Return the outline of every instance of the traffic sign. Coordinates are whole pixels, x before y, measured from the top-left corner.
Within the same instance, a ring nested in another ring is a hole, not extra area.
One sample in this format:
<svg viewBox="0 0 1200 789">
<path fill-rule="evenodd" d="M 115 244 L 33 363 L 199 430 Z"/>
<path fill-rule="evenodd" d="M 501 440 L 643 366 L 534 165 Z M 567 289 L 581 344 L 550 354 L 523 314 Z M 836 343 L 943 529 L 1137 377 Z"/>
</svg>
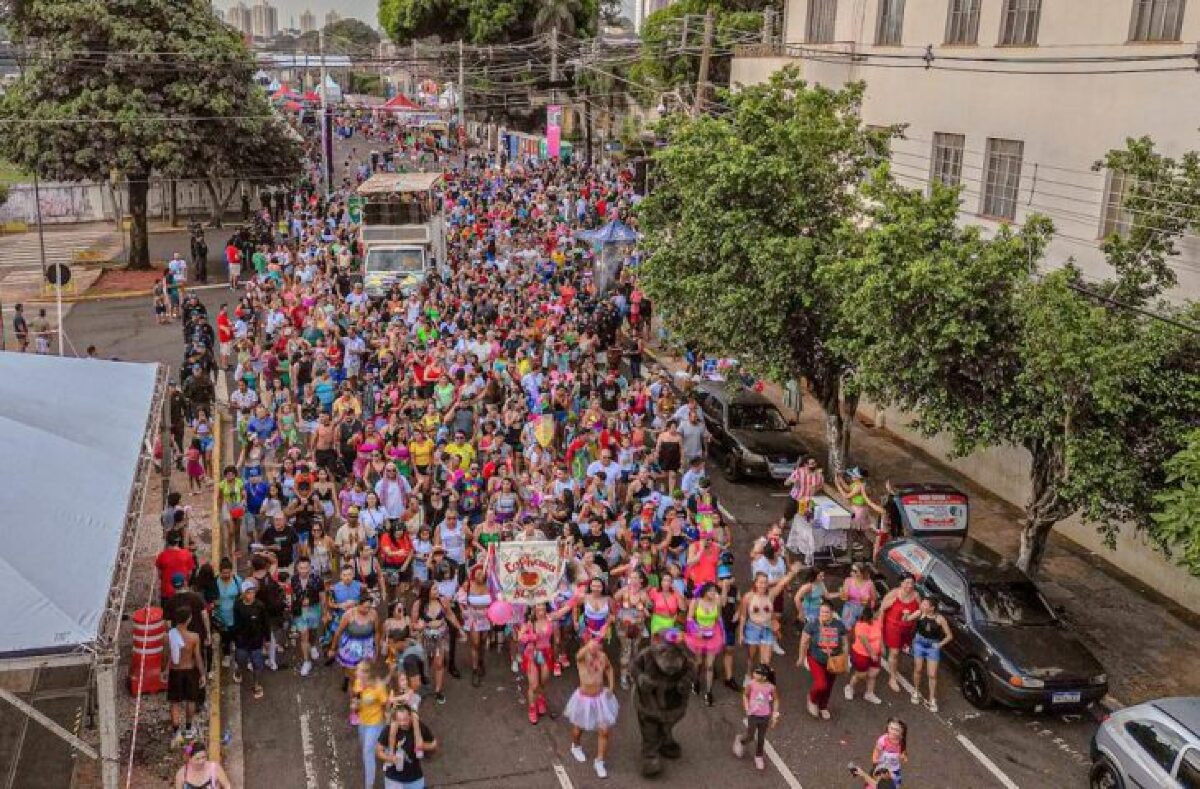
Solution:
<svg viewBox="0 0 1200 789">
<path fill-rule="evenodd" d="M 52 285 L 65 285 L 71 281 L 71 270 L 67 265 L 55 263 L 50 265 L 46 268 L 45 275 L 46 281 Z"/>
</svg>

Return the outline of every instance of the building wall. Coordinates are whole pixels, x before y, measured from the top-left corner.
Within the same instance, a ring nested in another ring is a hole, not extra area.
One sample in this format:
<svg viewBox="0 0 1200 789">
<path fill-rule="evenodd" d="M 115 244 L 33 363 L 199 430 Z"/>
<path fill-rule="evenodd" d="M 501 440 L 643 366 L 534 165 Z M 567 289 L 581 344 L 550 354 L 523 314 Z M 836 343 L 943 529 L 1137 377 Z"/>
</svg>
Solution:
<svg viewBox="0 0 1200 789">
<path fill-rule="evenodd" d="M 1109 274 L 1099 248 L 1107 175 L 1091 168 L 1108 150 L 1122 147 L 1127 137 L 1151 136 L 1161 152 L 1174 156 L 1200 148 L 1200 79 L 1193 60 L 1146 61 L 1137 63 L 1019 64 L 953 63 L 950 57 L 1103 57 L 1117 55 L 1193 55 L 1200 32 L 1200 3 L 1187 4 L 1179 43 L 1127 43 L 1134 0 L 1043 0 L 1037 47 L 998 46 L 1004 0 L 983 0 L 977 46 L 944 46 L 948 0 L 906 0 L 901 47 L 874 46 L 879 0 L 839 1 L 833 44 L 811 45 L 804 41 L 809 0 L 790 0 L 785 15 L 784 42 L 773 54 L 734 58 L 733 81 L 748 85 L 764 79 L 782 62 L 798 62 L 807 80 L 833 86 L 863 79 L 867 84 L 863 121 L 871 125 L 906 124 L 905 136 L 893 144 L 892 168 L 900 182 L 919 187 L 929 181 L 934 132 L 965 135 L 962 169 L 963 219 L 994 230 L 999 224 L 980 215 L 987 140 L 992 137 L 1024 142 L 1015 222 L 1020 223 L 1032 213 L 1045 213 L 1056 223 L 1056 233 L 1045 260 L 1052 267 L 1073 258 L 1090 278 Z M 1191 233 L 1180 241 L 1180 255 L 1171 262 L 1180 281 L 1173 298 L 1200 298 L 1200 237 Z M 932 43 L 935 65 L 965 70 L 924 69 L 921 60 L 886 60 L 882 55 L 920 57 Z M 1067 74 L 1050 72 L 1122 69 L 1141 71 L 1173 67 L 1175 71 L 1123 74 Z M 868 55 L 866 62 L 850 53 Z"/>
</svg>

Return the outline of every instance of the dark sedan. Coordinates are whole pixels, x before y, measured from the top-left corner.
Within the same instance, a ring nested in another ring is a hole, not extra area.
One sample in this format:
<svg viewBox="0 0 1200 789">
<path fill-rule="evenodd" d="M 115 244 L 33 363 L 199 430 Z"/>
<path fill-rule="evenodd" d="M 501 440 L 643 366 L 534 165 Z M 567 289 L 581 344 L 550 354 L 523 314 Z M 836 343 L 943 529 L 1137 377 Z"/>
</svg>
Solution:
<svg viewBox="0 0 1200 789">
<path fill-rule="evenodd" d="M 946 657 L 960 667 L 961 691 L 968 702 L 981 709 L 996 701 L 1009 706 L 1041 710 L 1083 707 L 1105 697 L 1108 686 L 1103 667 L 1046 602 L 1034 583 L 1014 566 L 987 547 L 968 538 L 904 538 L 888 543 L 881 553 L 879 565 L 883 580 L 894 586 L 905 572 L 915 575 L 921 593 L 932 595 L 952 628 L 954 637 L 946 648 Z"/>
<path fill-rule="evenodd" d="M 800 459 L 809 454 L 807 448 L 791 430 L 796 422 L 787 420 L 769 399 L 752 390 L 732 388 L 723 383 L 705 381 L 699 384 L 692 390 L 703 413 L 711 439 L 711 446 L 727 477 L 733 482 L 745 476 L 766 477 L 782 480 L 788 477 Z"/>
</svg>

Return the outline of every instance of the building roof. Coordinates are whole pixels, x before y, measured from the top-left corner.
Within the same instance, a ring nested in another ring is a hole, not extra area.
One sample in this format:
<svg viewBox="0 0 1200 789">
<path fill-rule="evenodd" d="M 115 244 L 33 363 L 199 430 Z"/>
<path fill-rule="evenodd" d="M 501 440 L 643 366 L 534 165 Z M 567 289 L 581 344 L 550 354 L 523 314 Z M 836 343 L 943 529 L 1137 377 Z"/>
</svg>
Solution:
<svg viewBox="0 0 1200 789">
<path fill-rule="evenodd" d="M 104 620 L 140 462 L 156 402 L 158 366 L 5 352 L 0 354 L 0 476 L 0 546 L 0 658 L 60 653 L 97 641 Z"/>
<path fill-rule="evenodd" d="M 442 172 L 417 172 L 415 173 L 378 173 L 373 175 L 357 188 L 356 193 L 363 196 L 403 192 L 416 192 L 430 190 L 442 180 Z"/>
</svg>

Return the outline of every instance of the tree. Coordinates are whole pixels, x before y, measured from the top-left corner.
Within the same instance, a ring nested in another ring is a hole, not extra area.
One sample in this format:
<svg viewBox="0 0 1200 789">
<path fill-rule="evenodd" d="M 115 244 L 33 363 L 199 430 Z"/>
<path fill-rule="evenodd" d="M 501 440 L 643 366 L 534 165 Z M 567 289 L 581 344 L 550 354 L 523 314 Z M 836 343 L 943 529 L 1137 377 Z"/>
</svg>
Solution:
<svg viewBox="0 0 1200 789">
<path fill-rule="evenodd" d="M 355 55 L 376 55 L 380 39 L 379 34 L 367 24 L 355 18 L 344 18 L 323 27 L 326 52 Z M 316 54 L 319 50 L 320 36 L 315 30 L 301 35 L 297 41 L 297 50 Z"/>
<path fill-rule="evenodd" d="M 17 42 L 37 42 L 42 53 L 26 62 L 23 75 L 0 100 L 0 120 L 7 121 L 0 143 L 0 154 L 47 179 L 104 181 L 114 177 L 128 184 L 128 207 L 131 217 L 129 266 L 148 269 L 147 196 L 151 177 L 243 177 L 287 181 L 299 172 L 300 146 L 271 110 L 261 90 L 251 82 L 256 64 L 238 34 L 215 19 L 207 0 L 24 0 L 11 24 Z"/>
<path fill-rule="evenodd" d="M 540 32 L 534 23 L 540 16 L 562 14 L 562 5 L 566 5 L 572 16 L 571 30 L 582 38 L 595 33 L 600 0 L 548 0 L 544 3 L 540 0 L 379 0 L 379 22 L 393 41 L 403 42 L 435 36 L 442 41 L 463 40 L 474 45 L 502 44 L 527 39 Z M 554 6 L 550 11 L 543 10 L 544 5 Z M 560 31 L 566 32 L 568 28 L 562 25 Z"/>
<path fill-rule="evenodd" d="M 978 228 L 957 225 L 958 192 L 934 184 L 930 197 L 879 179 L 864 190 L 873 207 L 867 229 L 855 233 L 859 252 L 832 261 L 823 273 L 827 286 L 839 291 L 840 319 L 833 347 L 855 362 L 854 387 L 880 404 L 895 406 L 915 414 L 915 427 L 927 435 L 948 434 L 958 455 L 993 446 L 1018 446 L 1029 452 L 1030 497 L 1025 507 L 1018 564 L 1031 575 L 1039 571 L 1049 533 L 1056 523 L 1076 513 L 1100 528 L 1111 546 L 1122 523 L 1153 531 L 1153 496 L 1165 483 L 1161 463 L 1181 446 L 1186 429 L 1200 421 L 1200 343 L 1195 334 L 1165 322 L 1148 319 L 1080 292 L 1089 290 L 1072 266 L 1038 277 L 1038 265 L 1054 228 L 1047 218 L 1034 215 L 1018 231 L 1005 226 L 991 239 L 984 238 Z"/>
<path fill-rule="evenodd" d="M 540 0 L 534 20 L 534 31 L 540 34 L 548 33 L 553 30 L 570 35 L 574 35 L 576 22 L 580 8 L 580 0 Z"/>
<path fill-rule="evenodd" d="M 670 330 L 705 349 L 734 357 L 778 379 L 805 378 L 826 414 L 830 468 L 839 473 L 844 464 L 856 400 L 845 398 L 844 379 L 851 368 L 849 359 L 830 344 L 838 313 L 836 294 L 819 275 L 822 265 L 847 253 L 863 209 L 857 186 L 881 158 L 895 129 L 869 130 L 860 124 L 859 113 L 864 87 L 860 82 L 839 90 L 805 85 L 794 67 L 775 73 L 770 81 L 727 96 L 730 111 L 723 116 L 672 120 L 665 129 L 669 144 L 653 156 L 657 185 L 639 208 L 648 255 L 641 278 Z"/>
<path fill-rule="evenodd" d="M 1152 517 L 1157 527 L 1155 534 L 1158 543 L 1163 550 L 1169 552 L 1176 548 L 1180 551 L 1179 562 L 1193 574 L 1200 576 L 1200 430 L 1195 430 L 1188 434 L 1186 445 L 1166 463 L 1167 487 L 1155 494 L 1156 509 Z"/>
<path fill-rule="evenodd" d="M 657 102 L 661 93 L 683 86 L 690 90 L 697 83 L 703 34 L 703 16 L 711 6 L 715 12 L 712 57 L 710 64 L 709 81 L 716 85 L 728 85 L 733 45 L 759 33 L 762 28 L 762 11 L 773 4 L 766 2 L 723 0 L 677 0 L 647 16 L 642 26 L 640 59 L 631 65 L 631 80 L 638 86 L 637 93 L 643 102 L 649 104 Z"/>
</svg>

